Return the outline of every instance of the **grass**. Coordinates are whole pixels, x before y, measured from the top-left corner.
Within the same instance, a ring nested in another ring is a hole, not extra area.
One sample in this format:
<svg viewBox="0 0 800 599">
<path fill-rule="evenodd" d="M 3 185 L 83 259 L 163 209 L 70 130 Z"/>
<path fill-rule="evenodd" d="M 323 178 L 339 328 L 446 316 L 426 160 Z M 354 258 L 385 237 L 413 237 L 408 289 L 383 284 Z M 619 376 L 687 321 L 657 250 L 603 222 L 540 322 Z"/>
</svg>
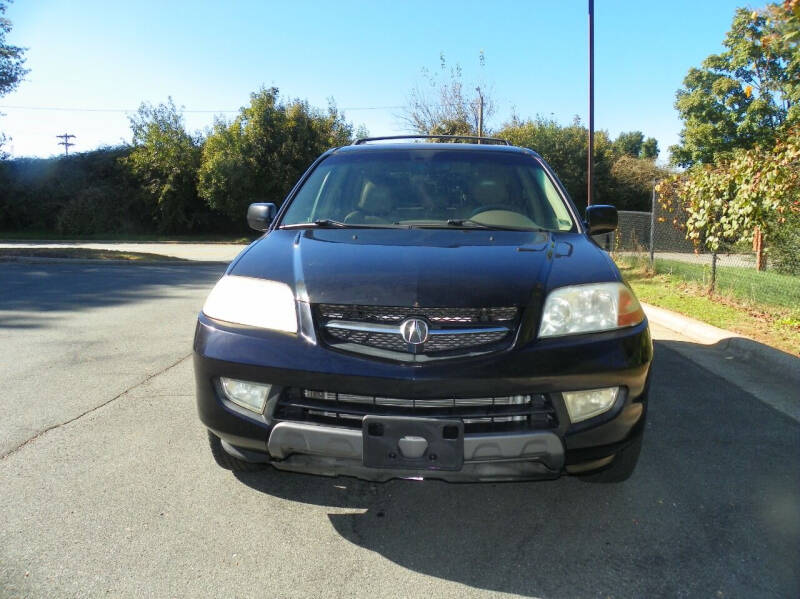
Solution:
<svg viewBox="0 0 800 599">
<path fill-rule="evenodd" d="M 727 267 L 720 269 L 718 293 L 709 296 L 707 279 L 703 279 L 704 266 L 657 259 L 654 272 L 645 258 L 617 257 L 617 264 L 641 301 L 677 312 L 715 326 L 739 333 L 797 356 L 800 351 L 800 302 L 797 298 L 800 291 L 800 278 Z"/>
<path fill-rule="evenodd" d="M 4 258 L 30 257 L 84 259 L 143 261 L 174 261 L 183 259 L 155 254 L 140 252 L 131 252 L 108 250 L 100 250 L 81 248 L 0 248 L 0 261 Z"/>
<path fill-rule="evenodd" d="M 800 306 L 800 277 L 785 275 L 769 271 L 761 272 L 751 268 L 725 266 L 717 268 L 715 293 L 746 302 L 792 308 Z M 680 280 L 697 283 L 704 287 L 710 286 L 711 272 L 711 265 L 685 263 L 680 261 L 657 259 L 655 263 L 655 269 L 658 274 L 669 274 Z"/>
<path fill-rule="evenodd" d="M 255 237 L 232 234 L 163 235 L 149 234 L 139 234 L 105 233 L 85 235 L 61 235 L 48 231 L 0 231 L 0 241 L 107 241 L 130 242 L 183 242 L 206 243 L 250 243 Z"/>
</svg>

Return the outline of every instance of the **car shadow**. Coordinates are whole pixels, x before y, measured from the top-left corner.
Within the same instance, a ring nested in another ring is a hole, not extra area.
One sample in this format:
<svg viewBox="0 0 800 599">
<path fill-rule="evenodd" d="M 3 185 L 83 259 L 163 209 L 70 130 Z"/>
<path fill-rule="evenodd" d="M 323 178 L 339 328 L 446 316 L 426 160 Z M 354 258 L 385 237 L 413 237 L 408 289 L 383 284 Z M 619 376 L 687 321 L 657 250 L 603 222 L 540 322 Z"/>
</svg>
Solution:
<svg viewBox="0 0 800 599">
<path fill-rule="evenodd" d="M 235 475 L 243 484 L 273 496 L 333 508 L 328 517 L 333 528 L 352 544 L 377 553 L 401 567 L 479 589 L 538 597 L 631 596 L 800 596 L 800 507 L 800 424 L 674 351 L 678 342 L 657 343 L 645 442 L 638 468 L 629 482 L 613 485 L 587 484 L 571 476 L 543 483 L 451 484 L 437 481 L 372 483 L 343 477 L 327 478 L 270 471 Z"/>
<path fill-rule="evenodd" d="M 0 262 L 0 328 L 34 329 L 48 326 L 56 317 L 54 313 L 65 311 L 79 311 L 99 307 L 118 305 L 187 292 L 209 290 L 225 270 L 225 265 L 165 265 L 58 263 L 49 264 Z"/>
</svg>

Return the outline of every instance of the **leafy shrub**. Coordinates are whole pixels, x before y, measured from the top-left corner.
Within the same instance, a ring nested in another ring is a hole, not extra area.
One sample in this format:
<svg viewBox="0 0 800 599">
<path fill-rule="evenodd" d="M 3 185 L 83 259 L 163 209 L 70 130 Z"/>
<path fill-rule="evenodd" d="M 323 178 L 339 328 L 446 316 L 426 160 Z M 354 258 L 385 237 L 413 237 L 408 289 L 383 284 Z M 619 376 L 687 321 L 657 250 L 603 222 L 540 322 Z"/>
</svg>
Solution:
<svg viewBox="0 0 800 599">
<path fill-rule="evenodd" d="M 81 191 L 60 210 L 56 222 L 56 231 L 62 235 L 89 235 L 101 233 L 110 233 L 131 232 L 130 223 L 125 223 L 125 215 L 116 209 L 111 189 L 100 187 L 91 187 Z"/>
<path fill-rule="evenodd" d="M 344 121 L 343 115 L 332 104 L 327 112 L 321 111 L 300 100 L 286 101 L 280 98 L 278 88 L 270 88 L 251 94 L 250 105 L 241 109 L 239 114 L 231 123 L 219 119 L 203 145 L 202 160 L 198 175 L 198 192 L 212 209 L 236 222 L 242 221 L 249 203 L 256 201 L 272 202 L 279 205 L 302 174 L 321 153 L 333 147 L 350 143 L 352 136 L 352 126 Z"/>
<path fill-rule="evenodd" d="M 780 273 L 800 276 L 800 213 L 792 213 L 782 224 L 775 229 L 768 241 L 769 267 Z"/>
<path fill-rule="evenodd" d="M 56 232 L 67 235 L 128 232 L 133 233 L 147 231 L 149 227 L 149 214 L 145 197 L 138 182 L 118 160 L 129 153 L 129 148 L 104 148 L 90 152 L 46 159 L 24 158 L 0 162 L 0 231 L 19 231 Z"/>
</svg>

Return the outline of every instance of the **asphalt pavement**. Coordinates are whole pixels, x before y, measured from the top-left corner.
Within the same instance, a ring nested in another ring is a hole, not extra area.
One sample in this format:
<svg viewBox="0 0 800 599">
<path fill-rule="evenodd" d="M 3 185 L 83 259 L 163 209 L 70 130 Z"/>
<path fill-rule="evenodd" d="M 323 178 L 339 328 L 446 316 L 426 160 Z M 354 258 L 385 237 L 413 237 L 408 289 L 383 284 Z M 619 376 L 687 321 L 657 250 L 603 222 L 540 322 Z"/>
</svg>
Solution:
<svg viewBox="0 0 800 599">
<path fill-rule="evenodd" d="M 621 485 L 588 484 L 568 477 L 553 482 L 468 485 L 407 481 L 374 484 L 346 478 L 323 478 L 272 471 L 235 475 L 214 465 L 195 411 L 190 354 L 194 317 L 222 268 L 199 266 L 127 266 L 0 263 L 0 411 L 0 597 L 106 596 L 123 597 L 414 597 L 526 596 L 531 597 L 800 597 L 800 422 L 759 398 L 792 395 L 776 375 L 657 327 L 656 356 L 644 449 L 634 478 Z"/>
<path fill-rule="evenodd" d="M 106 242 L 64 241 L 0 241 L 0 249 L 40 249 L 44 248 L 61 249 L 80 248 L 98 250 L 110 250 L 124 252 L 142 252 L 186 260 L 197 261 L 211 261 L 230 262 L 247 244 L 212 242 L 193 243 L 189 242 L 128 242 L 110 241 Z"/>
<path fill-rule="evenodd" d="M 224 266 L 149 266 L 127 265 L 17 264 L 0 262 L 0 376 L 6 391 L 0 394 L 0 456 L 52 426 L 63 423 L 117 396 L 146 378 L 157 374 L 188 355 L 191 350 L 191 332 L 204 296 L 224 270 Z"/>
</svg>

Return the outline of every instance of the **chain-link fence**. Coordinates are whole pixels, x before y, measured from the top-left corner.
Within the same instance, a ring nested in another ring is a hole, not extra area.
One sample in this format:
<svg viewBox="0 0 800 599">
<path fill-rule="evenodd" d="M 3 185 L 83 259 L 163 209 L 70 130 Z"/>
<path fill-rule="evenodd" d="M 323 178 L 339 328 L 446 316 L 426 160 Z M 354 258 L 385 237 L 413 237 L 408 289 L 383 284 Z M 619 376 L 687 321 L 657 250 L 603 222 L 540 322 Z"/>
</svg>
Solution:
<svg viewBox="0 0 800 599">
<path fill-rule="evenodd" d="M 598 243 L 615 255 L 615 259 L 632 261 L 647 266 L 656 272 L 674 275 L 678 279 L 700 286 L 712 293 L 758 304 L 770 304 L 787 308 L 793 311 L 800 310 L 800 218 L 795 218 L 793 222 L 786 222 L 779 232 L 766 239 L 756 231 L 752 240 L 744 239 L 739 242 L 726 244 L 715 253 L 696 246 L 687 237 L 681 227 L 685 217 L 682 213 L 665 213 L 656 200 L 653 212 L 619 211 L 619 228 L 613 233 L 596 237 Z"/>
</svg>

